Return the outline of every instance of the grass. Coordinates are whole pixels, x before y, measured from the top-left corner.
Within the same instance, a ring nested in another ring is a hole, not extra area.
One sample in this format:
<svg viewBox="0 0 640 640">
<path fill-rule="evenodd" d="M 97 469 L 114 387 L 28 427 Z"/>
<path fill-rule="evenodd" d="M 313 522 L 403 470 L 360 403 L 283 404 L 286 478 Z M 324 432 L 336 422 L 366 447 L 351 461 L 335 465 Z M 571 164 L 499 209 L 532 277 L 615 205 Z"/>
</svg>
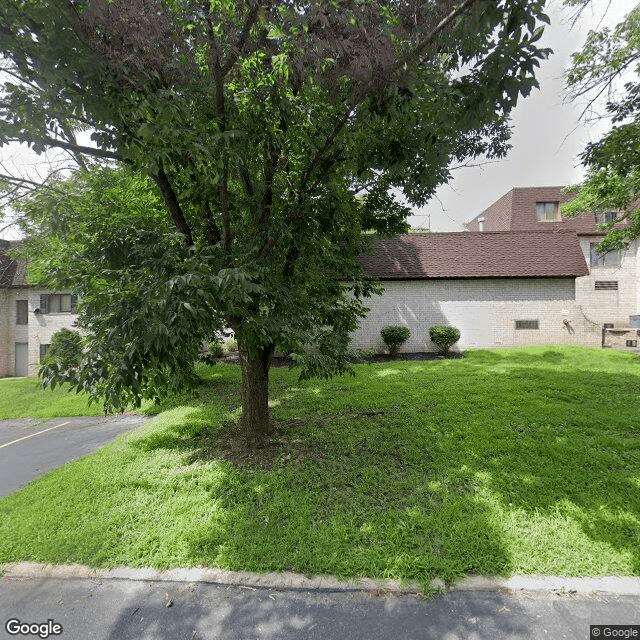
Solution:
<svg viewBox="0 0 640 640">
<path fill-rule="evenodd" d="M 469 352 L 464 359 L 395 362 L 356 366 L 357 376 L 300 383 L 292 370 L 272 369 L 272 410 L 281 437 L 268 451 L 245 457 L 226 436 L 225 423 L 238 417 L 239 369 L 224 364 L 205 371 L 206 380 L 197 397 L 173 398 L 154 421 L 91 456 L 69 464 L 0 501 L 0 562 L 82 563 L 97 567 L 130 566 L 174 567 L 211 566 L 250 571 L 282 571 L 417 580 L 425 584 L 435 575 L 449 582 L 467 574 L 640 575 L 640 445 L 637 410 L 640 381 L 640 359 L 630 354 L 576 347 L 540 348 Z"/>
<path fill-rule="evenodd" d="M 41 389 L 39 379 L 31 377 L 23 378 L 0 378 L 0 419 L 33 418 L 48 419 L 63 416 L 94 416 L 103 414 L 102 407 L 99 403 L 89 405 L 87 395 L 70 393 L 67 388 Z"/>
</svg>

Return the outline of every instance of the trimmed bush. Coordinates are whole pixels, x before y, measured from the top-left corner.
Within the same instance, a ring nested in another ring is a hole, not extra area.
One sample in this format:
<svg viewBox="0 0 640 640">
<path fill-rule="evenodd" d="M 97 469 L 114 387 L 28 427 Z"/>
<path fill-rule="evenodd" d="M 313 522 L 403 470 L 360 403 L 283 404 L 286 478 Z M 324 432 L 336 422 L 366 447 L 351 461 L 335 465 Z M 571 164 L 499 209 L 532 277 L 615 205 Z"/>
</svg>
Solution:
<svg viewBox="0 0 640 640">
<path fill-rule="evenodd" d="M 383 340 L 392 355 L 396 354 L 403 343 L 407 341 L 411 334 L 409 328 L 401 325 L 384 326 L 380 333 Z"/>
<path fill-rule="evenodd" d="M 79 367 L 83 353 L 83 342 L 82 337 L 78 332 L 63 327 L 52 335 L 51 342 L 45 354 L 43 365 L 48 365 L 56 363 L 61 371 L 73 371 Z"/>
<path fill-rule="evenodd" d="M 457 328 L 450 326 L 434 325 L 429 328 L 429 335 L 430 339 L 438 348 L 442 355 L 447 356 L 451 347 L 460 339 L 460 332 Z"/>
</svg>

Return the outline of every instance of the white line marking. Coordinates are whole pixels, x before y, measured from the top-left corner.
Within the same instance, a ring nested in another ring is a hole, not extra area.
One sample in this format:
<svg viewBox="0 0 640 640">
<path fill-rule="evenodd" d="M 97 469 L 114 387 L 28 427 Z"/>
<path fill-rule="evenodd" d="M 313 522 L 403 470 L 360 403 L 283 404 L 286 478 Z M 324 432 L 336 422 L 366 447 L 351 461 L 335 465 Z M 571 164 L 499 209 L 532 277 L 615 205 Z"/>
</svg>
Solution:
<svg viewBox="0 0 640 640">
<path fill-rule="evenodd" d="M 67 422 L 48 428 L 37 433 L 31 434 L 18 439 L 8 443 L 0 445 L 0 449 L 11 445 L 21 441 L 41 434 L 51 430 L 65 425 L 71 423 L 68 420 Z"/>
</svg>

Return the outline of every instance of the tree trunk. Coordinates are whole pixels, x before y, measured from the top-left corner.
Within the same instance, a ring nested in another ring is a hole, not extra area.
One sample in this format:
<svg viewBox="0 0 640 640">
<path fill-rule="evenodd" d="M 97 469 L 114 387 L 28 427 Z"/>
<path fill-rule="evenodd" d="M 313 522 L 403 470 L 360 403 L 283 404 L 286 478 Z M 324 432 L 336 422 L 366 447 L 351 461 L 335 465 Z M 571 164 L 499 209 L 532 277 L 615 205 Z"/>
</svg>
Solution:
<svg viewBox="0 0 640 640">
<path fill-rule="evenodd" d="M 261 349 L 256 357 L 250 357 L 247 351 L 239 344 L 239 354 L 242 376 L 242 415 L 240 421 L 241 430 L 249 442 L 257 443 L 264 440 L 272 431 L 269 419 L 268 398 L 268 391 L 269 371 L 275 347 L 274 345 Z"/>
</svg>

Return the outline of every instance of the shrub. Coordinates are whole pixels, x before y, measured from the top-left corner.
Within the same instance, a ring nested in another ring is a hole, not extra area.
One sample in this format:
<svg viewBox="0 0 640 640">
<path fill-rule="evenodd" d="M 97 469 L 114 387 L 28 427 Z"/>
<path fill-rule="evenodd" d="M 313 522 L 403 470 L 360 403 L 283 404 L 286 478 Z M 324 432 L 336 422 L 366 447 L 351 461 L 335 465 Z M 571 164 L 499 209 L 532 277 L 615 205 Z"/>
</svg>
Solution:
<svg viewBox="0 0 640 640">
<path fill-rule="evenodd" d="M 71 372 L 77 369 L 80 365 L 83 353 L 83 342 L 82 337 L 78 332 L 66 328 L 62 328 L 53 334 L 50 344 L 46 352 L 43 363 L 45 366 L 55 364 L 57 365 L 59 371 L 64 372 L 66 371 Z"/>
<path fill-rule="evenodd" d="M 403 343 L 407 341 L 411 333 L 408 327 L 400 325 L 393 325 L 389 326 L 385 326 L 381 331 L 381 335 L 384 342 L 392 355 L 396 354 Z"/>
<path fill-rule="evenodd" d="M 208 343 L 208 350 L 210 355 L 215 358 L 224 356 L 224 349 L 222 344 L 219 340 L 215 340 Z"/>
<path fill-rule="evenodd" d="M 456 327 L 437 325 L 429 327 L 429 336 L 431 340 L 438 348 L 442 355 L 447 356 L 451 347 L 460 339 L 460 332 Z"/>
</svg>

